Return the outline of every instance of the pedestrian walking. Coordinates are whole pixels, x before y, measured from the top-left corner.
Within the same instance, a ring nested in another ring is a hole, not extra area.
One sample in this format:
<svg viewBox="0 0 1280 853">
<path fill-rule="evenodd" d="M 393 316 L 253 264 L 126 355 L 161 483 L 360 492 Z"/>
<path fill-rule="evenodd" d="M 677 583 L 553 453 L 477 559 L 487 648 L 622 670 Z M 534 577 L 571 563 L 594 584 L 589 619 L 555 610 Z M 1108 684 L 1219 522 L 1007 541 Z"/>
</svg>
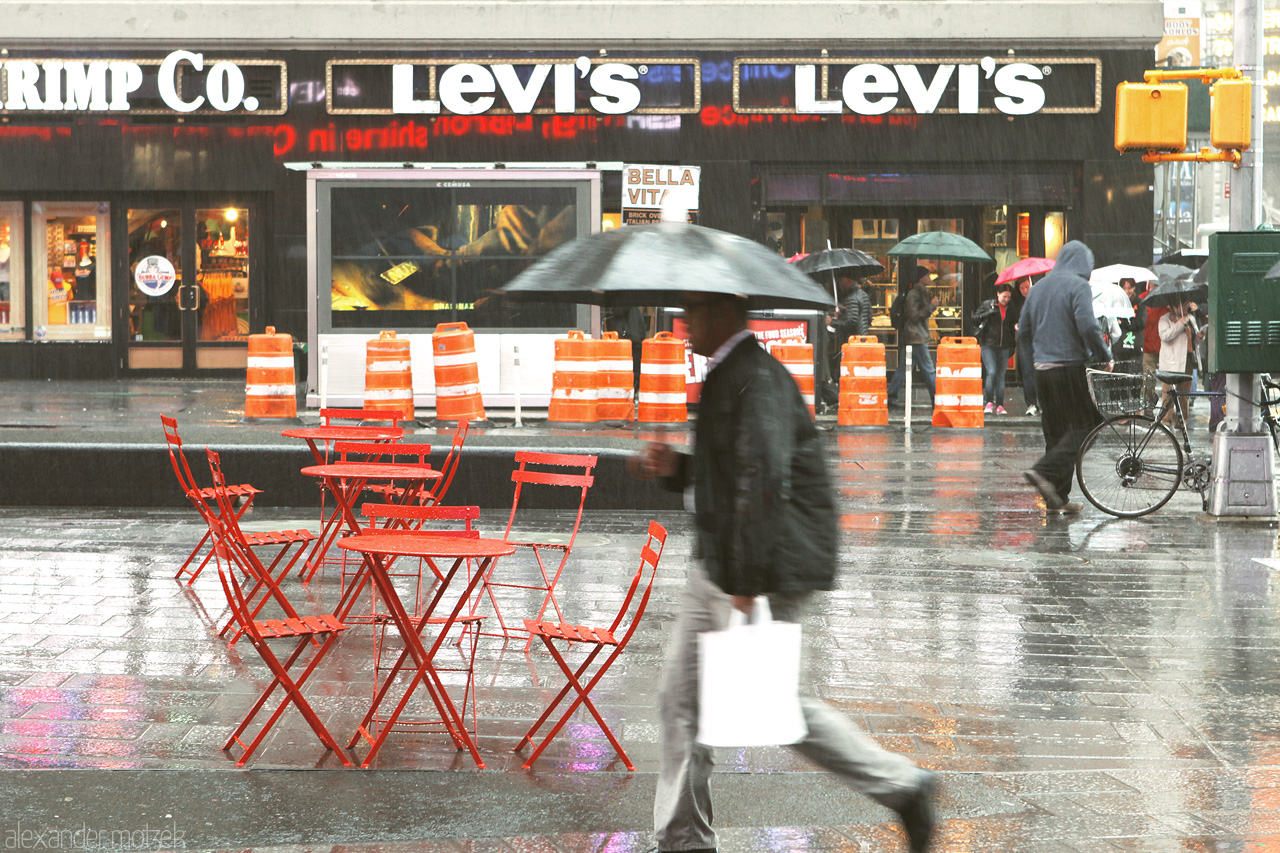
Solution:
<svg viewBox="0 0 1280 853">
<path fill-rule="evenodd" d="M 898 364 L 887 391 L 889 405 L 898 405 L 898 397 L 905 382 L 905 357 L 907 346 L 912 347 L 914 367 L 923 374 L 932 407 L 935 391 L 935 370 L 929 349 L 930 340 L 929 319 L 937 308 L 938 298 L 929 293 L 928 286 L 932 279 L 932 273 L 924 266 L 916 266 L 914 273 L 914 284 L 906 296 L 903 310 L 904 320 L 903 328 L 899 329 Z"/>
<path fill-rule="evenodd" d="M 1082 504 L 1068 500 L 1076 456 L 1085 437 L 1102 419 L 1089 393 L 1085 366 L 1091 362 L 1104 362 L 1108 371 L 1115 366 L 1094 314 L 1089 276 L 1093 268 L 1093 254 L 1084 243 L 1072 240 L 1061 249 L 1054 269 L 1033 288 L 1024 306 L 1019 324 L 1019 340 L 1027 342 L 1033 361 L 1046 453 L 1023 475 L 1040 493 L 1050 511 L 1079 512 Z"/>
<path fill-rule="evenodd" d="M 1012 306 L 1012 285 L 1004 284 L 997 288 L 997 296 L 980 304 L 972 317 L 976 324 L 975 335 L 980 347 L 983 375 L 984 412 L 1001 415 L 1007 414 L 1004 404 L 1007 364 L 1016 346 L 1017 309 Z"/>
<path fill-rule="evenodd" d="M 1029 347 L 1023 344 L 1020 338 L 1017 344 L 1017 365 L 1022 382 L 1023 396 L 1026 407 L 1026 416 L 1036 416 L 1040 413 L 1037 404 L 1037 393 L 1035 383 L 1035 376 Z M 1018 295 L 1014 302 L 1015 309 L 1020 313 L 1033 286 L 1032 277 L 1024 277 L 1018 281 Z"/>
<path fill-rule="evenodd" d="M 837 285 L 839 300 L 835 316 L 827 316 L 828 327 L 833 331 L 827 355 L 828 379 L 824 384 L 823 397 L 824 405 L 830 406 L 838 404 L 841 349 L 850 336 L 870 334 L 872 312 L 870 298 L 860 281 L 846 275 L 840 275 Z"/>
<path fill-rule="evenodd" d="M 1161 343 L 1159 332 L 1159 324 L 1161 317 L 1169 310 L 1164 307 L 1140 307 L 1134 310 L 1143 313 L 1143 353 L 1142 357 L 1143 391 L 1142 398 L 1144 403 L 1154 400 L 1156 382 L 1154 375 L 1158 368 Z M 1156 282 L 1150 282 L 1139 298 L 1147 296 L 1156 286 Z M 1154 415 L 1154 411 L 1148 411 L 1148 415 Z"/>
<path fill-rule="evenodd" d="M 698 634 L 726 628 L 731 609 L 751 613 L 756 595 L 767 595 L 773 619 L 801 623 L 816 592 L 833 589 L 838 535 L 833 494 L 820 439 L 794 382 L 784 367 L 764 350 L 746 328 L 746 301 L 732 296 L 687 293 L 683 306 L 693 352 L 709 357 L 708 370 L 702 389 L 692 457 L 656 441 L 628 463 L 636 477 L 661 477 L 668 489 L 693 491 L 697 551 L 663 673 L 661 691 L 662 756 L 654 807 L 655 832 L 659 851 L 716 851 L 709 783 L 714 764 L 713 750 L 696 742 L 699 687 Z M 813 695 L 809 686 L 821 659 L 809 654 L 802 672 L 801 699 L 808 734 L 795 748 L 900 816 L 912 851 L 927 851 L 933 828 L 933 774 L 878 746 L 853 723 Z"/>
</svg>

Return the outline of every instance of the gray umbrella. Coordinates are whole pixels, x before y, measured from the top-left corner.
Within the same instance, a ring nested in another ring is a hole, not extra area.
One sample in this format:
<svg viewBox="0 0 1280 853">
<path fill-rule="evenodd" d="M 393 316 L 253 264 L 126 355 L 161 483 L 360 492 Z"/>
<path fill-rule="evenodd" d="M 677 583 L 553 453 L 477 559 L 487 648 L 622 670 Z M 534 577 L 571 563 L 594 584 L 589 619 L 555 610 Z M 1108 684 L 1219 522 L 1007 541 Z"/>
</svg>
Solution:
<svg viewBox="0 0 1280 853">
<path fill-rule="evenodd" d="M 1194 281 L 1194 273 L 1189 271 L 1187 274 L 1174 278 L 1162 276 L 1154 289 L 1153 289 L 1137 303 L 1137 307 L 1167 307 L 1182 303 L 1204 301 L 1208 295 L 1208 286 Z"/>
<path fill-rule="evenodd" d="M 676 223 L 663 223 L 651 225 L 627 226 L 581 238 L 553 250 L 509 282 L 502 291 L 511 297 L 529 301 L 587 303 L 614 306 L 678 305 L 684 292 L 722 293 L 748 297 L 751 309 L 828 307 L 832 299 L 820 286 L 760 244 L 744 238 L 705 227 Z"/>
<path fill-rule="evenodd" d="M 794 264 L 795 268 L 805 273 L 816 273 L 831 270 L 845 270 L 853 279 L 875 275 L 883 271 L 883 266 L 872 256 L 860 250 L 849 248 L 829 248 L 806 255 Z"/>
</svg>

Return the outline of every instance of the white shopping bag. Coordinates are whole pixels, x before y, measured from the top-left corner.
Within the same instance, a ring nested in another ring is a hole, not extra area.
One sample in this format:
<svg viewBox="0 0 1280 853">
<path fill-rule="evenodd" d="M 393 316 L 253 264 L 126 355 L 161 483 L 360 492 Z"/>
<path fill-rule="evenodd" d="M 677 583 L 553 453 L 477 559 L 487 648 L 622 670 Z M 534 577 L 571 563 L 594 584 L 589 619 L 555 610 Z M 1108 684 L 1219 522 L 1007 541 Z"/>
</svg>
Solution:
<svg viewBox="0 0 1280 853">
<path fill-rule="evenodd" d="M 797 623 L 772 621 L 766 597 L 758 597 L 755 604 L 752 623 L 745 623 L 745 615 L 734 609 L 727 630 L 699 634 L 699 725 L 697 741 L 708 746 L 735 747 L 789 744 L 802 740 L 807 732 L 798 696 L 801 649 L 801 626 Z"/>
</svg>

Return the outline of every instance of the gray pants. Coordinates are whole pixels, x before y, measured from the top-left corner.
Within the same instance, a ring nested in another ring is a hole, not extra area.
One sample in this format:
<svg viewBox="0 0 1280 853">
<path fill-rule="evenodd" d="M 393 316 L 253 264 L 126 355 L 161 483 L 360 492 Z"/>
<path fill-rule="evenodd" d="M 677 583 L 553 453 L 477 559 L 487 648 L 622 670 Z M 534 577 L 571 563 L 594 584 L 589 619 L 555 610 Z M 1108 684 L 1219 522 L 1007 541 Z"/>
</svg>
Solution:
<svg viewBox="0 0 1280 853">
<path fill-rule="evenodd" d="M 655 833 L 659 851 L 675 851 L 717 847 L 717 837 L 711 825 L 712 811 L 709 783 L 714 764 L 713 749 L 696 743 L 698 712 L 698 633 L 725 629 L 731 608 L 730 597 L 709 581 L 699 562 L 691 571 L 665 667 L 661 686 L 662 758 L 654 805 Z M 837 774 L 854 788 L 890 808 L 898 808 L 917 790 L 926 775 L 912 761 L 880 748 L 851 721 L 812 695 L 811 688 L 819 657 L 808 652 L 816 631 L 805 625 L 803 636 L 806 649 L 802 663 L 801 702 L 809 735 L 794 747 L 815 763 Z M 802 621 L 811 593 L 770 596 L 770 608 L 776 621 Z"/>
</svg>

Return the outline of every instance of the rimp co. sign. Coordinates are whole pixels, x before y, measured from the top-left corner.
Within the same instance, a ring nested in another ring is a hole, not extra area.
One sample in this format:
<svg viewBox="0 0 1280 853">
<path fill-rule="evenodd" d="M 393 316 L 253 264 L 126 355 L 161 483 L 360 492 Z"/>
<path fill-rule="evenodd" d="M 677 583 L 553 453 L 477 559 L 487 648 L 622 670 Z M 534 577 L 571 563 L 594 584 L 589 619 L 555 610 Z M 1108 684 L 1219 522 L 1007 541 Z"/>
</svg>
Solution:
<svg viewBox="0 0 1280 853">
<path fill-rule="evenodd" d="M 1061 113 L 1095 113 L 1101 110 L 1101 60 L 1090 58 L 1022 58 L 985 56 L 979 60 L 914 58 L 865 60 L 826 57 L 819 59 L 771 58 L 735 59 L 733 70 L 733 109 L 740 114 L 786 114 L 835 115 L 845 113 L 874 116 L 890 113 L 941 114 L 972 114 L 995 113 L 1012 116 Z"/>
<path fill-rule="evenodd" d="M 275 60 L 209 60 L 201 53 L 177 50 L 158 60 L 91 60 L 62 58 L 12 59 L 0 61 L 0 113 L 43 113 L 106 112 L 140 114 L 193 114 L 198 115 L 244 113 L 275 115 L 284 113 L 287 102 L 287 63 Z M 247 93 L 247 80 L 251 76 L 268 84 L 263 98 Z"/>
</svg>

